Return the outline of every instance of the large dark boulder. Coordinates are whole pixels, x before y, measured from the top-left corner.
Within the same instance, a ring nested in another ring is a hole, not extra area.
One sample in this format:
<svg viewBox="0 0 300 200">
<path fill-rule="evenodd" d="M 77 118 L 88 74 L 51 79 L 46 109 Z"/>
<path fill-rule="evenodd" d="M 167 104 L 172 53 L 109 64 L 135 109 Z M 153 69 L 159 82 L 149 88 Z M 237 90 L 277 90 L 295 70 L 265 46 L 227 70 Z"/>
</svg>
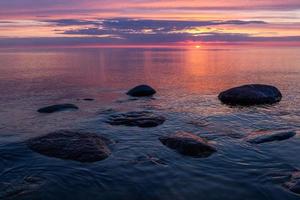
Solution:
<svg viewBox="0 0 300 200">
<path fill-rule="evenodd" d="M 201 157 L 207 157 L 211 155 L 212 153 L 216 152 L 216 149 L 206 140 L 196 135 L 190 133 L 184 132 L 177 132 L 176 134 L 165 136 L 160 137 L 159 140 L 166 146 L 172 149 L 174 149 L 180 153 L 185 155 Z"/>
<path fill-rule="evenodd" d="M 76 161 L 83 162 L 94 162 L 102 160 L 108 157 L 111 153 L 111 152 L 108 146 L 111 142 L 107 139 L 94 133 L 87 133 L 67 131 L 58 131 L 39 137 L 28 140 L 26 143 L 29 148 L 34 151 L 47 156 Z"/>
<path fill-rule="evenodd" d="M 245 85 L 229 89 L 220 93 L 218 97 L 220 101 L 221 101 L 226 104 L 233 105 L 242 105 L 247 106 L 254 105 L 267 104 L 271 104 L 279 102 L 281 100 L 282 96 L 281 92 L 275 87 L 274 86 L 258 84 L 252 84 L 250 85 Z"/>
<path fill-rule="evenodd" d="M 79 108 L 73 104 L 56 104 L 58 105 L 54 105 L 45 107 L 38 109 L 38 112 L 43 113 L 50 113 L 66 110 L 73 109 L 77 110 Z"/>
<path fill-rule="evenodd" d="M 137 86 L 128 91 L 127 94 L 128 95 L 136 97 L 151 96 L 155 94 L 156 92 L 153 88 L 147 85 L 140 85 L 138 86 Z"/>
<path fill-rule="evenodd" d="M 247 137 L 247 141 L 250 143 L 258 144 L 263 143 L 277 141 L 285 140 L 290 138 L 296 135 L 296 131 L 292 130 L 277 130 L 271 131 L 273 130 L 269 130 L 267 131 L 259 131 L 253 132 Z"/>
<path fill-rule="evenodd" d="M 112 125 L 117 125 L 132 126 L 145 127 L 143 128 L 151 127 L 155 127 L 159 125 L 163 124 L 166 119 L 162 116 L 148 111 L 137 111 L 135 112 L 119 113 L 110 115 L 106 121 L 108 123 Z"/>
</svg>

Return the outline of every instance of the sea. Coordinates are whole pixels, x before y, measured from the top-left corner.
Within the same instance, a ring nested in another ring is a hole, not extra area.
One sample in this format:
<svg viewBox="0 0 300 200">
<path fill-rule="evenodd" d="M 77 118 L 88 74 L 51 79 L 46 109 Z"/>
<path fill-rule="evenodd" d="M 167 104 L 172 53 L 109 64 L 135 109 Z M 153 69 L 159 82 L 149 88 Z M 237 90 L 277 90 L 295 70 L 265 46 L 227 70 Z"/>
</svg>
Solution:
<svg viewBox="0 0 300 200">
<path fill-rule="evenodd" d="M 260 144 L 250 144 L 246 139 L 249 134 L 259 131 L 293 130 L 299 133 L 300 125 L 300 47 L 291 47 L 222 46 L 224 47 L 202 48 L 115 47 L 111 48 L 92 47 L 56 48 L 0 48 L 0 199 L 29 200 L 198 200 L 292 200 L 300 199 L 298 195 L 289 191 L 285 185 L 300 168 L 300 139 L 298 134 L 290 139 Z M 61 130 L 95 133 L 115 141 L 111 149 L 112 154 L 104 160 L 91 163 L 86 163 L 46 156 L 33 151 L 26 145 L 27 140 Z M 220 92 L 232 87 L 253 83 L 266 84 L 276 86 L 283 95 L 281 102 L 271 105 L 245 107 L 224 105 L 217 99 Z M 206 139 L 218 150 L 208 157 L 193 157 L 181 154 L 165 146 L 159 141 L 159 137 L 181 131 L 191 133 Z M 165 117 L 166 121 L 160 126 L 147 128 L 109 125 L 106 120 L 111 114 L 132 111 L 147 111 L 156 113 Z M 139 84 L 148 84 L 158 92 L 154 96 L 143 98 L 128 97 L 125 92 Z M 80 109 L 47 114 L 36 112 L 41 107 L 64 103 L 73 103 Z M 87 97 L 94 101 L 84 101 Z"/>
</svg>

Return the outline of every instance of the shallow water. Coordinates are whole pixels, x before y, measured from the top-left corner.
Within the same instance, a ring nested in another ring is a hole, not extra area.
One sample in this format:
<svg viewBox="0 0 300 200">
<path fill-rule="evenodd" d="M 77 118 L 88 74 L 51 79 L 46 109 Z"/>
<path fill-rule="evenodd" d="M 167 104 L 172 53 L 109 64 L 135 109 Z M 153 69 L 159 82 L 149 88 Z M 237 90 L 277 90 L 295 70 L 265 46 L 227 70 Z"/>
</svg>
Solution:
<svg viewBox="0 0 300 200">
<path fill-rule="evenodd" d="M 237 47 L 217 49 L 62 49 L 18 49 L 0 50 L 0 199 L 70 199 L 75 200 L 80 199 L 132 199 L 144 200 L 157 199 L 203 199 L 210 200 L 228 199 L 232 200 L 249 199 L 300 199 L 281 186 L 288 180 L 288 174 L 300 168 L 300 141 L 298 135 L 288 140 L 257 145 L 247 143 L 244 138 L 250 133 L 262 129 L 300 129 L 300 48 L 253 48 Z M 43 156 L 28 149 L 23 143 L 27 139 L 61 129 L 81 130 L 97 133 L 118 142 L 113 146 L 112 154 L 108 159 L 91 164 L 87 164 Z M 283 100 L 277 105 L 241 108 L 222 105 L 217 98 L 219 92 L 230 87 L 248 83 L 262 83 L 276 85 L 283 93 Z M 188 131 L 211 140 L 219 151 L 208 158 L 195 158 L 181 155 L 161 144 L 157 137 L 178 131 Z M 110 113 L 122 111 L 144 111 L 154 111 L 168 118 L 163 125 L 153 128 L 144 128 L 107 125 L 104 121 Z M 154 98 L 133 99 L 124 95 L 129 88 L 142 83 L 148 83 L 159 91 Z M 58 103 L 73 103 L 81 108 L 77 111 L 69 111 L 46 115 L 35 112 L 38 108 Z M 96 101 L 83 101 L 84 98 L 94 98 Z"/>
</svg>

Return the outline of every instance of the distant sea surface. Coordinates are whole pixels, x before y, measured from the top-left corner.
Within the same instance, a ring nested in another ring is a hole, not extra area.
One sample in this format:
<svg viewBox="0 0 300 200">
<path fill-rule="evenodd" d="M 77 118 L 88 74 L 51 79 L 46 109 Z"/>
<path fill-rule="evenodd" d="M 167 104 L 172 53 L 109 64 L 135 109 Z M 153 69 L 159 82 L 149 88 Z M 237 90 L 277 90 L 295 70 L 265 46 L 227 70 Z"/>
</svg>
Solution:
<svg viewBox="0 0 300 200">
<path fill-rule="evenodd" d="M 201 200 L 262 200 L 266 199 L 279 200 L 300 199 L 282 186 L 289 178 L 289 174 L 300 169 L 300 140 L 298 135 L 287 140 L 256 145 L 247 143 L 244 138 L 252 131 L 286 129 L 300 130 L 300 48 L 275 47 L 271 48 L 253 47 L 242 47 L 207 49 L 104 48 L 28 49 L 0 49 L 0 199 L 45 200 L 80 200 L 84 199 L 99 200 Z M 29 150 L 23 141 L 58 130 L 74 130 L 99 134 L 117 142 L 112 149 L 112 155 L 106 159 L 95 163 L 83 163 L 44 156 Z M 274 85 L 281 90 L 284 99 L 279 103 L 271 106 L 231 107 L 221 104 L 217 98 L 219 92 L 232 87 L 249 83 L 260 83 Z M 190 132 L 210 140 L 219 150 L 208 158 L 198 158 L 181 155 L 161 144 L 158 138 L 179 131 Z M 166 122 L 154 128 L 146 128 L 106 125 L 105 120 L 111 112 L 142 111 L 146 110 L 158 113 L 166 117 Z M 149 84 L 158 91 L 153 98 L 134 99 L 126 95 L 127 90 L 139 84 Z M 74 103 L 80 108 L 76 111 L 68 111 L 49 114 L 41 114 L 36 111 L 41 107 L 61 103 Z M 83 98 L 93 98 L 95 101 L 84 101 Z"/>
</svg>

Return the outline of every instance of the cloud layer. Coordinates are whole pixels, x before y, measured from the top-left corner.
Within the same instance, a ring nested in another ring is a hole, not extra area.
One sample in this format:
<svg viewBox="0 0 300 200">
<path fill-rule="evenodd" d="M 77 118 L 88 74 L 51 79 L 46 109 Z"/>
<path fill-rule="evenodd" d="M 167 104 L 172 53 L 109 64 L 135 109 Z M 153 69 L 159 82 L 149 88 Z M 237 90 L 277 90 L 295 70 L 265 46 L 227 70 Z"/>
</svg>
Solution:
<svg viewBox="0 0 300 200">
<path fill-rule="evenodd" d="M 30 43 L 34 45 L 43 44 L 60 44 L 64 45 L 77 44 L 150 44 L 196 42 L 293 42 L 299 42 L 300 12 L 300 0 L 262 0 L 258 1 L 242 0 L 225 0 L 205 1 L 191 0 L 187 1 L 177 0 L 126 0 L 122 1 L 116 0 L 45 0 L 41 1 L 31 0 L 11 0 L 9 1 L 0 1 L 0 44 L 25 44 Z"/>
</svg>

